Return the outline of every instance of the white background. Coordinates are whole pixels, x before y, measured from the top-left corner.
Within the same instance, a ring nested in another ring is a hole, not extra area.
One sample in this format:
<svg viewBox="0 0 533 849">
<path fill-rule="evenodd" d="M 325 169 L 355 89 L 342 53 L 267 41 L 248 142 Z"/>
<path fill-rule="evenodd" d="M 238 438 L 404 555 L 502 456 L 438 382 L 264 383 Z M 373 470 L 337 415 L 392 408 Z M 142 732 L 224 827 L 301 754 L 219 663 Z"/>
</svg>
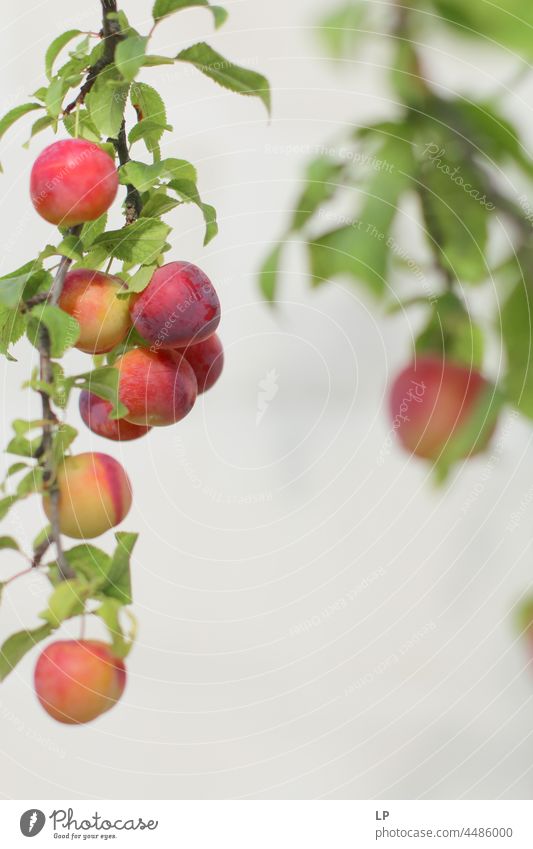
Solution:
<svg viewBox="0 0 533 849">
<path fill-rule="evenodd" d="M 53 723 L 37 706 L 31 682 L 36 652 L 23 661 L 0 690 L 0 794 L 13 798 L 457 798 L 530 798 L 533 787 L 533 680 L 512 623 L 512 609 L 531 582 L 532 461 L 530 427 L 516 419 L 502 421 L 493 453 L 472 462 L 442 491 L 433 490 L 426 467 L 392 449 L 381 466 L 377 461 L 387 435 L 386 391 L 391 375 L 408 359 L 413 329 L 405 317 L 384 318 L 360 287 L 336 284 L 311 292 L 304 260 L 295 246 L 287 261 L 277 313 L 262 305 L 256 278 L 258 264 L 288 218 L 302 166 L 315 145 L 330 141 L 348 121 L 357 125 L 392 110 L 382 73 L 388 57 L 385 42 L 366 44 L 357 62 L 326 62 L 311 25 L 329 4 L 321 0 L 230 2 L 230 23 L 214 36 L 209 15 L 201 10 L 175 16 L 157 30 L 154 50 L 172 52 L 205 37 L 223 54 L 268 74 L 274 89 L 274 118 L 269 124 L 260 103 L 232 95 L 185 68 L 148 69 L 145 77 L 162 91 L 174 131 L 163 152 L 198 164 L 202 194 L 218 208 L 222 234 L 202 250 L 202 227 L 195 209 L 172 213 L 174 257 L 200 263 L 219 290 L 224 311 L 221 333 L 228 354 L 225 376 L 179 427 L 157 430 L 141 442 L 115 446 L 81 430 L 78 449 L 107 451 L 123 461 L 135 487 L 134 508 L 122 527 L 142 532 L 133 563 L 136 614 L 140 621 L 139 643 L 128 660 L 129 684 L 121 705 L 91 726 L 70 729 Z M 52 36 L 72 26 L 98 29 L 98 2 L 8 2 L 0 26 L 0 105 L 2 113 L 44 83 L 43 53 Z M 5 273 L 33 257 L 56 233 L 33 212 L 28 195 L 28 176 L 34 156 L 52 139 L 42 134 L 24 151 L 30 119 L 6 135 L 2 146 L 0 270 Z M 452 87 L 493 90 L 513 75 L 513 59 L 441 39 L 428 49 L 428 69 Z M 24 342 L 15 349 L 19 364 L 2 365 L 0 431 L 6 443 L 11 420 L 38 409 L 20 387 L 36 355 Z M 8 589 L 0 615 L 1 636 L 37 623 L 48 590 L 45 581 L 37 577 Z M 12 513 L 1 533 L 18 533 L 28 544 L 45 521 L 35 499 Z M 504 106 L 531 135 L 531 99 L 525 86 L 504 94 Z M 274 370 L 278 392 L 257 425 L 260 384 Z M 149 0 L 129 0 L 122 4 L 135 25 L 147 27 Z M 19 566 L 12 554 L 3 553 L 0 575 L 7 577 Z M 86 358 L 74 352 L 67 363 L 72 371 L 86 369 Z M 477 297 L 477 309 L 486 312 L 495 292 Z M 514 511 L 521 515 L 515 531 L 505 529 Z M 74 398 L 69 419 L 79 421 Z M 498 349 L 493 350 L 492 367 L 498 371 Z M 309 618 L 313 627 L 295 632 Z M 71 624 L 61 633 L 78 635 Z"/>
</svg>

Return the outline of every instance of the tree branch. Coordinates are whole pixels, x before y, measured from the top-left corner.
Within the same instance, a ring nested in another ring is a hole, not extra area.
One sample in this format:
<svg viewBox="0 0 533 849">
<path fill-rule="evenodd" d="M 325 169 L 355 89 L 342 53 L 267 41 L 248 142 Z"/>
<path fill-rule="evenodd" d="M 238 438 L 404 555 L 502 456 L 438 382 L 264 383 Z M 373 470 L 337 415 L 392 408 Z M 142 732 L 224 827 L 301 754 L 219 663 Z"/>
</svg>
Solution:
<svg viewBox="0 0 533 849">
<path fill-rule="evenodd" d="M 43 458 L 43 484 L 49 495 L 50 503 L 50 509 L 51 537 L 56 549 L 58 568 L 63 580 L 75 577 L 75 574 L 68 564 L 63 551 L 59 518 L 59 490 L 56 478 L 56 471 L 53 454 L 53 439 L 58 420 L 52 406 L 49 394 L 44 390 L 40 392 L 42 403 L 43 423 L 40 453 Z M 54 380 L 49 331 L 42 324 L 39 333 L 40 380 L 47 384 L 52 385 Z M 66 257 L 62 257 L 46 301 L 52 305 L 57 305 L 62 291 L 66 275 L 71 264 L 72 260 Z M 69 229 L 72 235 L 79 235 L 82 225 Z"/>
<path fill-rule="evenodd" d="M 133 185 L 129 184 L 126 187 L 127 191 L 125 203 L 125 209 L 126 223 L 129 224 L 136 220 L 140 215 L 142 208 L 141 194 Z M 130 161 L 129 151 L 126 134 L 125 121 L 123 120 L 117 139 L 111 139 L 116 149 L 121 167 Z"/>
<path fill-rule="evenodd" d="M 86 80 L 74 101 L 67 105 L 64 110 L 64 114 L 69 114 L 77 106 L 83 104 L 87 95 L 91 90 L 99 74 L 107 67 L 113 63 L 116 44 L 122 37 L 118 21 L 108 18 L 108 13 L 117 13 L 117 0 L 101 0 L 103 19 L 102 34 L 104 46 L 104 52 L 98 61 L 88 69 Z"/>
</svg>

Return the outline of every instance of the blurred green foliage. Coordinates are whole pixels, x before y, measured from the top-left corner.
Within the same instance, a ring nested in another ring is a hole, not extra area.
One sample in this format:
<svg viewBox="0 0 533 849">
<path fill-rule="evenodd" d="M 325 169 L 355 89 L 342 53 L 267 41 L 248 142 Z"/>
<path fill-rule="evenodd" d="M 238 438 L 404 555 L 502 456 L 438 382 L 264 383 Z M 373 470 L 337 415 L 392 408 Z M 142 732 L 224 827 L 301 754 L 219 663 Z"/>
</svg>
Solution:
<svg viewBox="0 0 533 849">
<path fill-rule="evenodd" d="M 427 310 L 426 323 L 415 342 L 415 350 L 437 352 L 476 367 L 482 367 L 487 333 L 500 333 L 506 362 L 498 386 L 505 400 L 533 419 L 532 314 L 533 276 L 533 160 L 509 116 L 503 113 L 498 96 L 484 99 L 451 93 L 425 75 L 425 43 L 441 35 L 453 40 L 514 59 L 518 75 L 529 68 L 523 60 L 533 56 L 533 6 L 529 0 L 403 0 L 395 5 L 355 0 L 329 11 L 319 25 L 323 46 L 334 59 L 355 59 L 373 38 L 386 39 L 390 49 L 388 80 L 390 92 L 388 111 L 378 123 L 353 129 L 352 115 L 343 135 L 327 146 L 308 164 L 288 227 L 263 263 L 259 280 L 265 297 L 274 304 L 281 284 L 285 250 L 292 241 L 305 245 L 311 287 L 340 277 L 363 286 L 391 312 L 422 304 Z M 410 245 L 398 235 L 397 221 L 408 198 L 415 199 L 429 260 L 412 261 Z M 474 322 L 467 305 L 469 287 L 491 286 L 498 295 L 493 320 Z M 419 295 L 403 301 L 394 288 L 394 268 L 400 265 L 410 270 Z M 505 256 L 492 259 L 493 226 L 503 227 L 507 241 Z"/>
</svg>

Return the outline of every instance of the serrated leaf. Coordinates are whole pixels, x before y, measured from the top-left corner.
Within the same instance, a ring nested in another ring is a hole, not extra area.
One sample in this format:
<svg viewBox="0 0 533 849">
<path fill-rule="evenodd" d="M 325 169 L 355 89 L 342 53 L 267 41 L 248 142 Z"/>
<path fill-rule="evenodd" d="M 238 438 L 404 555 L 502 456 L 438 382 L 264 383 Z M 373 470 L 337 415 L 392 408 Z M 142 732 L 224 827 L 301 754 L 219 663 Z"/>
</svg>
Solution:
<svg viewBox="0 0 533 849">
<path fill-rule="evenodd" d="M 63 33 L 54 39 L 46 50 L 45 59 L 45 68 L 47 77 L 51 81 L 52 79 L 53 63 L 63 48 L 70 41 L 80 34 L 81 30 L 73 29 Z"/>
<path fill-rule="evenodd" d="M 27 332 L 28 337 L 35 347 L 39 347 L 39 337 L 40 329 L 43 323 L 49 334 L 51 349 L 51 357 L 56 358 L 61 358 L 67 349 L 74 346 L 80 334 L 80 327 L 78 321 L 60 308 L 53 305 L 43 304 L 32 308 L 29 318 Z"/>
<path fill-rule="evenodd" d="M 0 649 L 0 681 L 3 681 L 12 670 L 25 655 L 38 643 L 50 635 L 53 629 L 49 624 L 47 624 L 32 630 L 25 630 L 14 634 L 5 641 Z"/>
<path fill-rule="evenodd" d="M 85 102 L 90 114 L 90 119 L 102 136 L 114 138 L 118 136 L 123 120 L 125 106 L 128 94 L 128 84 L 126 84 L 115 66 L 111 65 L 98 75 L 95 83 L 86 98 Z"/>
<path fill-rule="evenodd" d="M 143 140 L 148 151 L 152 153 L 158 148 L 159 142 L 164 132 L 173 130 L 171 126 L 155 118 L 144 118 L 134 125 L 129 132 L 128 137 L 130 144 L 134 144 L 136 141 Z"/>
<path fill-rule="evenodd" d="M 15 343 L 21 338 L 25 331 L 26 327 L 26 316 L 17 310 L 10 310 L 0 306 L 0 352 L 6 356 L 8 360 L 14 361 L 14 357 L 9 353 L 8 346 Z"/>
<path fill-rule="evenodd" d="M 39 617 L 47 622 L 52 628 L 56 628 L 60 626 L 62 622 L 84 612 L 86 600 L 90 597 L 94 589 L 93 585 L 82 579 L 76 578 L 60 582 L 49 598 L 47 608 L 39 614 Z"/>
<path fill-rule="evenodd" d="M 182 51 L 176 56 L 176 60 L 191 64 L 204 74 L 223 87 L 237 93 L 244 95 L 258 97 L 264 104 L 269 114 L 271 106 L 269 83 L 264 76 L 254 71 L 237 66 L 219 54 L 204 42 L 200 42 Z"/>
<path fill-rule="evenodd" d="M 162 127 L 167 124 L 166 112 L 163 100 L 157 91 L 152 87 L 144 83 L 135 82 L 131 85 L 130 94 L 130 100 L 137 114 L 138 120 L 151 119 L 159 123 Z M 161 129 L 157 142 L 162 136 L 165 129 Z"/>
<path fill-rule="evenodd" d="M 157 190 L 145 195 L 141 212 L 141 217 L 158 218 L 172 210 L 183 203 L 183 201 L 170 197 L 164 189 Z"/>
<path fill-rule="evenodd" d="M 137 74 L 140 68 L 143 64 L 148 38 L 137 35 L 131 35 L 119 42 L 115 50 L 115 64 L 123 78 L 128 82 L 133 81 Z"/>
<path fill-rule="evenodd" d="M 260 288 L 266 298 L 270 302 L 274 302 L 276 297 L 277 286 L 279 274 L 280 262 L 283 245 L 278 243 L 266 258 L 261 267 L 259 280 L 260 284 Z"/>
<path fill-rule="evenodd" d="M 216 28 L 218 28 L 224 23 L 227 18 L 228 14 L 224 8 L 217 6 L 213 6 L 206 0 L 156 0 L 152 10 L 152 14 L 155 21 L 159 21 L 175 12 L 194 7 L 204 7 L 212 12 Z"/>
<path fill-rule="evenodd" d="M 23 293 L 26 285 L 32 276 L 32 271 L 21 275 L 0 278 L 0 304 L 9 309 L 15 309 L 21 305 Z"/>
<path fill-rule="evenodd" d="M 134 264 L 145 264 L 153 262 L 161 253 L 171 228 L 163 222 L 157 219 L 141 218 L 127 227 L 101 234 L 95 241 L 95 246 L 105 247 L 109 255 Z"/>
</svg>

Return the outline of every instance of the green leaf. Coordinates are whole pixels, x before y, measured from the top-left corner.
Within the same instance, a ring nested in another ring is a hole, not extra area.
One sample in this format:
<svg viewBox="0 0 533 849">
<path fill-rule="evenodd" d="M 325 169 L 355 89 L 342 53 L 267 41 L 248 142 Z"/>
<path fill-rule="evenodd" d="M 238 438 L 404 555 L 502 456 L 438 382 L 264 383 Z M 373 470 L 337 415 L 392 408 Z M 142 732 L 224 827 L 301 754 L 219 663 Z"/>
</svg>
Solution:
<svg viewBox="0 0 533 849">
<path fill-rule="evenodd" d="M 107 224 L 108 215 L 104 212 L 100 217 L 93 221 L 88 222 L 84 224 L 79 237 L 84 251 L 88 250 L 92 245 L 97 236 L 104 232 Z"/>
<path fill-rule="evenodd" d="M 348 3 L 329 12 L 319 23 L 319 33 L 330 56 L 337 59 L 345 58 L 352 59 L 357 45 L 362 35 L 361 29 L 368 10 L 367 4 L 350 0 Z"/>
<path fill-rule="evenodd" d="M 45 63 L 46 75 L 50 81 L 52 80 L 53 64 L 55 60 L 65 45 L 74 38 L 80 34 L 80 30 L 73 29 L 63 33 L 54 39 L 46 50 L 45 59 Z"/>
<path fill-rule="evenodd" d="M 4 307 L 0 306 L 0 352 L 6 356 L 8 360 L 14 361 L 14 357 L 8 351 L 9 345 L 16 343 L 21 338 L 25 331 L 26 327 L 26 316 L 17 310 L 10 310 Z"/>
<path fill-rule="evenodd" d="M 108 254 L 122 260 L 136 264 L 151 264 L 161 253 L 171 228 L 163 222 L 157 219 L 145 218 L 140 218 L 127 227 L 104 233 L 97 237 L 94 244 L 106 248 Z"/>
<path fill-rule="evenodd" d="M 155 0 L 152 12 L 153 18 L 157 22 L 171 14 L 180 10 L 195 7 L 204 7 L 210 10 L 213 15 L 216 29 L 224 23 L 227 18 L 228 14 L 224 8 L 217 6 L 213 6 L 206 0 Z"/>
<path fill-rule="evenodd" d="M 467 141 L 472 147 L 472 152 L 482 160 L 490 159 L 488 164 L 504 161 L 509 158 L 519 165 L 529 176 L 533 176 L 533 161 L 519 139 L 518 132 L 511 122 L 499 113 L 492 104 L 477 102 L 459 98 L 452 101 L 437 101 L 436 111 L 449 126 L 453 126 Z"/>
<path fill-rule="evenodd" d="M 113 138 L 117 137 L 123 120 L 126 101 L 128 94 L 128 84 L 125 84 L 115 65 L 111 65 L 99 74 L 85 101 L 90 114 L 90 118 L 101 135 Z"/>
<path fill-rule="evenodd" d="M 32 548 L 34 552 L 46 541 L 50 543 L 51 541 L 52 528 L 50 524 L 41 529 L 38 533 L 34 539 L 32 544 Z"/>
<path fill-rule="evenodd" d="M 484 350 L 484 336 L 483 331 L 474 321 L 466 308 L 456 295 L 448 292 L 433 300 L 431 304 L 431 314 L 428 322 L 416 340 L 415 347 L 417 353 L 435 353 L 449 360 L 460 363 L 472 368 L 478 368 L 482 366 Z"/>
<path fill-rule="evenodd" d="M 503 342 L 506 354 L 506 371 L 504 381 L 504 391 L 509 401 L 524 415 L 533 420 L 533 295 L 528 282 L 519 281 L 515 286 L 503 307 L 501 315 L 501 327 Z"/>
<path fill-rule="evenodd" d="M 93 585 L 82 579 L 77 578 L 65 581 L 62 581 L 54 590 L 48 601 L 48 606 L 43 612 L 39 614 L 40 618 L 44 620 L 53 628 L 59 627 L 64 620 L 83 613 L 87 599 L 90 597 L 94 589 Z"/>
<path fill-rule="evenodd" d="M 158 218 L 172 210 L 183 203 L 183 201 L 170 197 L 166 192 L 164 188 L 145 194 L 146 199 L 143 198 L 143 206 L 141 212 L 141 217 Z"/>
<path fill-rule="evenodd" d="M 113 653 L 119 657 L 125 658 L 130 652 L 134 642 L 136 634 L 136 620 L 132 613 L 123 607 L 122 603 L 118 600 L 113 598 L 106 598 L 104 602 L 95 611 L 95 615 L 100 617 L 106 625 L 111 636 Z M 120 617 L 121 613 L 125 613 L 129 618 L 131 626 L 129 634 L 126 636 L 120 623 Z"/>
<path fill-rule="evenodd" d="M 44 115 L 37 119 L 32 126 L 30 136 L 23 146 L 24 148 L 28 149 L 31 139 L 36 135 L 42 131 L 55 124 L 55 119 L 48 115 Z"/>
<path fill-rule="evenodd" d="M 187 203 L 191 202 L 197 205 L 202 212 L 205 223 L 204 247 L 218 234 L 218 226 L 216 218 L 216 211 L 214 207 L 208 204 L 202 202 L 195 183 L 190 180 L 181 179 L 179 180 L 173 180 L 169 183 L 169 187 L 178 194 L 181 199 Z"/>
<path fill-rule="evenodd" d="M 341 176 L 346 167 L 346 163 L 340 163 L 326 157 L 319 157 L 308 165 L 305 179 L 306 185 L 296 205 L 292 220 L 291 229 L 300 230 L 315 213 L 320 206 L 331 199 L 338 190 Z"/>
<path fill-rule="evenodd" d="M 166 110 L 162 99 L 158 92 L 152 87 L 144 83 L 135 82 L 131 85 L 130 94 L 130 100 L 137 114 L 138 120 L 150 119 L 160 124 L 161 128 L 158 135 L 154 133 L 155 141 L 158 142 L 164 133 L 164 127 L 167 123 Z"/>
<path fill-rule="evenodd" d="M 106 582 L 106 577 L 110 567 L 111 559 L 109 555 L 100 549 L 90 544 L 80 544 L 65 552 L 65 557 L 69 565 L 78 577 L 89 583 L 98 589 Z M 55 561 L 51 566 L 51 579 L 54 584 L 60 585 L 63 581 Z"/>
<path fill-rule="evenodd" d="M 503 397 L 493 385 L 489 384 L 477 399 L 475 407 L 470 414 L 455 430 L 452 438 L 448 440 L 445 447 L 439 455 L 435 468 L 438 478 L 443 481 L 452 465 L 473 453 L 486 443 L 487 439 L 494 429 L 498 416 L 501 411 L 504 401 Z"/>
<path fill-rule="evenodd" d="M 55 431 L 53 441 L 53 456 L 56 463 L 60 462 L 78 435 L 78 431 L 73 427 L 63 422 Z"/>
<path fill-rule="evenodd" d="M 48 623 L 33 630 L 25 630 L 14 634 L 5 641 L 0 649 L 0 681 L 3 681 L 12 670 L 25 655 L 38 643 L 50 635 L 52 628 Z"/>
<path fill-rule="evenodd" d="M 488 219 L 491 206 L 486 196 L 484 175 L 480 169 L 464 160 L 455 150 L 452 140 L 445 140 L 441 145 L 441 137 L 437 134 L 434 141 L 425 144 L 421 176 L 423 209 L 427 236 L 433 247 L 439 251 L 442 263 L 461 281 L 474 283 L 483 281 L 489 274 L 485 252 L 488 232 Z"/>
<path fill-rule="evenodd" d="M 533 29 L 531 22 L 531 5 L 529 0 L 492 0 L 486 3 L 479 0 L 471 0 L 467 3 L 463 0 L 433 0 L 433 5 L 446 23 L 453 26 L 461 35 L 481 41 L 496 42 L 512 51 L 521 53 L 529 57 L 533 55 L 532 37 Z M 435 21 L 431 19 L 434 26 Z"/>
<path fill-rule="evenodd" d="M 128 293 L 138 293 L 144 291 L 148 284 L 157 266 L 153 265 L 147 265 L 145 266 L 141 266 L 129 279 L 127 283 L 127 289 Z"/>
<path fill-rule="evenodd" d="M 32 111 L 43 108 L 41 104 L 35 103 L 26 103 L 13 108 L 0 119 L 0 139 L 8 129 L 20 118 Z"/>
<path fill-rule="evenodd" d="M 34 346 L 38 347 L 41 327 L 43 323 L 48 332 L 51 344 L 51 357 L 56 358 L 61 358 L 67 349 L 74 346 L 80 334 L 80 328 L 77 320 L 56 306 L 45 304 L 31 308 L 27 331 L 28 337 Z"/>
<path fill-rule="evenodd" d="M 82 258 L 83 245 L 78 237 L 73 235 L 67 235 L 57 247 L 52 245 L 47 245 L 43 250 L 39 256 L 39 260 L 43 260 L 55 256 L 64 256 L 74 261 L 80 261 Z"/>
<path fill-rule="evenodd" d="M 115 63 L 121 75 L 127 82 L 131 82 L 136 76 L 140 68 L 143 64 L 148 38 L 136 35 L 132 35 L 119 42 L 115 50 Z"/>
<path fill-rule="evenodd" d="M 112 410 L 109 415 L 113 419 L 123 418 L 128 412 L 127 408 L 118 399 L 119 373 L 117 369 L 111 366 L 105 366 L 89 372 L 74 376 L 66 379 L 67 386 L 82 390 L 86 390 L 108 401 L 112 404 Z"/>
<path fill-rule="evenodd" d="M 132 185 L 143 193 L 158 184 L 163 179 L 175 179 L 195 181 L 197 176 L 195 167 L 188 161 L 173 158 L 169 158 L 164 160 L 149 164 L 133 160 L 129 161 L 119 169 L 119 182 L 124 185 Z"/>
<path fill-rule="evenodd" d="M 267 257 L 263 263 L 260 272 L 260 286 L 261 290 L 268 301 L 274 302 L 276 295 L 280 266 L 280 262 L 283 246 L 282 244 L 277 244 Z"/>
<path fill-rule="evenodd" d="M 164 132 L 172 130 L 171 126 L 164 122 L 155 118 L 144 118 L 134 125 L 129 132 L 128 137 L 130 144 L 134 144 L 136 141 L 143 140 L 148 151 L 152 153 L 158 149 L 159 142 Z"/>
<path fill-rule="evenodd" d="M 63 99 L 66 91 L 65 84 L 62 78 L 58 77 L 55 77 L 50 84 L 47 90 L 45 100 L 45 105 L 49 116 L 56 120 L 61 111 Z"/>
<path fill-rule="evenodd" d="M 42 492 L 43 488 L 43 470 L 38 466 L 33 468 L 30 472 L 19 481 L 16 492 L 19 498 L 24 498 L 32 494 Z"/>
<path fill-rule="evenodd" d="M 94 123 L 91 119 L 90 115 L 87 109 L 79 109 L 77 121 L 76 120 L 76 111 L 63 115 L 63 123 L 67 131 L 71 136 L 75 137 L 77 127 L 77 136 L 96 143 L 100 143 L 101 139 L 100 134 Z"/>
<path fill-rule="evenodd" d="M 19 500 L 18 496 L 14 495 L 9 495 L 0 500 L 0 520 L 4 518 L 7 514 L 12 506 Z"/>
<path fill-rule="evenodd" d="M 18 543 L 13 537 L 9 536 L 0 536 L 0 550 L 5 549 L 20 551 L 20 548 Z"/>
<path fill-rule="evenodd" d="M 239 94 L 258 97 L 264 104 L 269 114 L 271 106 L 269 83 L 265 77 L 254 71 L 235 65 L 212 49 L 208 44 L 201 42 L 180 52 L 176 57 L 177 61 L 190 63 L 205 75 L 223 87 Z"/>
<path fill-rule="evenodd" d="M 107 577 L 107 586 L 102 590 L 105 594 L 111 597 L 116 598 L 124 604 L 130 604 L 132 601 L 130 567 L 130 561 L 132 552 L 138 538 L 138 533 L 117 532 L 115 535 L 117 542 L 117 546 L 113 555 Z"/>
<path fill-rule="evenodd" d="M 20 306 L 23 299 L 23 295 L 26 285 L 32 276 L 32 271 L 21 275 L 0 277 L 0 304 L 9 309 L 14 309 Z"/>
<path fill-rule="evenodd" d="M 375 162 L 380 164 L 379 170 L 374 171 L 363 193 L 364 203 L 358 216 L 353 222 L 331 230 L 309 243 L 309 253 L 313 287 L 343 274 L 366 283 L 374 294 L 380 296 L 385 293 L 390 245 L 390 233 L 402 194 L 409 188 L 413 166 L 410 142 L 400 137 L 393 137 L 386 140 L 379 150 Z"/>
<path fill-rule="evenodd" d="M 143 67 L 155 67 L 163 65 L 174 65 L 174 58 L 161 55 L 151 54 L 147 54 L 144 58 L 143 63 Z"/>
</svg>

